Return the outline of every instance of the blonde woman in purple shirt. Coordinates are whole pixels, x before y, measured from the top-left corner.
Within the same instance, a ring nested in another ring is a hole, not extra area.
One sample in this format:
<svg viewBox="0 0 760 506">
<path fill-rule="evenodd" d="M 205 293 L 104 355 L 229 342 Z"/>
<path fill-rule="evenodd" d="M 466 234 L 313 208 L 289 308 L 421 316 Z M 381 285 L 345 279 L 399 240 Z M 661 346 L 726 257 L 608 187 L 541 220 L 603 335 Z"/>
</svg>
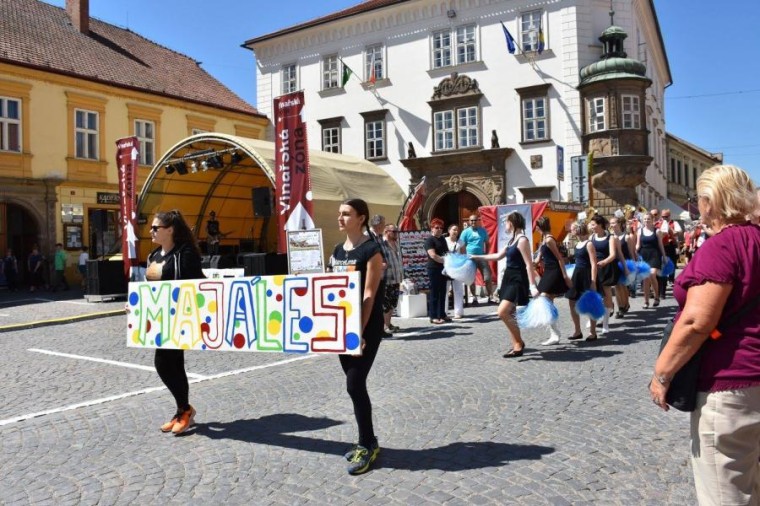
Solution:
<svg viewBox="0 0 760 506">
<path fill-rule="evenodd" d="M 755 208 L 755 188 L 749 176 L 737 167 L 725 165 L 707 169 L 697 180 L 698 205 L 702 220 L 715 231 L 714 235 L 699 249 L 675 282 L 674 294 L 679 306 L 675 324 L 669 341 L 656 361 L 650 391 L 653 402 L 664 410 L 668 409 L 665 398 L 674 374 L 705 344 L 699 372 L 697 406 L 691 414 L 692 465 L 699 504 L 758 504 L 760 500 L 760 337 L 760 308 L 749 310 L 735 322 L 722 327 L 720 339 L 707 339 L 713 330 L 745 306 L 755 304 L 760 293 L 760 228 L 745 219 Z"/>
</svg>

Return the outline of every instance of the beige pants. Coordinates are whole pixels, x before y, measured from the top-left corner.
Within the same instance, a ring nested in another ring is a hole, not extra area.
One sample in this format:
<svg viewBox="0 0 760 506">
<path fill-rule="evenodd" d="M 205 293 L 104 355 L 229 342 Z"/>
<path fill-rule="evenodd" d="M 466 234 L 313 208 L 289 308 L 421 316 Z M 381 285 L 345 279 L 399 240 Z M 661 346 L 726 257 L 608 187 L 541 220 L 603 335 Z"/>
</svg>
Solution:
<svg viewBox="0 0 760 506">
<path fill-rule="evenodd" d="M 697 408 L 691 415 L 692 462 L 697 497 L 700 505 L 760 505 L 760 407 L 760 386 L 739 390 L 697 394 Z"/>
</svg>

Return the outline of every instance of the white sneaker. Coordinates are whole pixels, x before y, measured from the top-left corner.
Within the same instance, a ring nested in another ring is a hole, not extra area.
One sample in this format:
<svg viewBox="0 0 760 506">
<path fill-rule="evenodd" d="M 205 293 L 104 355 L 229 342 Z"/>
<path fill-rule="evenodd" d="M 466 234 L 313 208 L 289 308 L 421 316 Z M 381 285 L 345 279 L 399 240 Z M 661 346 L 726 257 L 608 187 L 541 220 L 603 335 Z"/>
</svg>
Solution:
<svg viewBox="0 0 760 506">
<path fill-rule="evenodd" d="M 560 340 L 561 339 L 557 336 L 552 335 L 554 336 L 551 336 L 545 341 L 540 344 L 543 346 L 547 346 L 552 345 L 559 344 Z"/>
<path fill-rule="evenodd" d="M 605 326 L 602 326 L 600 334 L 606 334 L 610 332 L 610 331 L 609 327 Z"/>
<path fill-rule="evenodd" d="M 585 328 L 588 329 L 592 328 L 591 327 L 591 321 L 589 321 L 591 320 L 587 321 Z"/>
</svg>

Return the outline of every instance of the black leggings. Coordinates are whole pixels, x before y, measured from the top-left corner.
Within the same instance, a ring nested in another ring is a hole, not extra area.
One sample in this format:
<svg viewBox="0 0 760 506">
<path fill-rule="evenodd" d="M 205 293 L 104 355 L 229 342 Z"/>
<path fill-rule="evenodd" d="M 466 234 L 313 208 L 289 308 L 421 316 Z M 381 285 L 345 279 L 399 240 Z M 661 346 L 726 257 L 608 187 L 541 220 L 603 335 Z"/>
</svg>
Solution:
<svg viewBox="0 0 760 506">
<path fill-rule="evenodd" d="M 154 360 L 156 370 L 161 379 L 174 397 L 178 409 L 183 411 L 189 409 L 189 386 L 187 377 L 184 366 L 184 351 L 172 349 L 156 349 Z"/>
<path fill-rule="evenodd" d="M 375 338 L 368 338 L 362 356 L 339 355 L 340 363 L 346 376 L 346 383 L 347 391 L 352 400 L 359 433 L 359 445 L 369 448 L 373 445 L 375 438 L 373 429 L 371 401 L 368 394 L 366 381 L 379 347 L 380 341 L 379 336 Z"/>
</svg>

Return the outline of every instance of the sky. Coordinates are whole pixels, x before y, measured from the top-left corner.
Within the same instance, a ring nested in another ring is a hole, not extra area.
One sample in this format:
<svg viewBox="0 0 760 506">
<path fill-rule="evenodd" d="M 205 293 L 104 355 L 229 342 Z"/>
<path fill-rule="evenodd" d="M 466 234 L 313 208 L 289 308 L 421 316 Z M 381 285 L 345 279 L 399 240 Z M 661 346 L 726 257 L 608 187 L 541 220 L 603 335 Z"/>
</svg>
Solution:
<svg viewBox="0 0 760 506">
<path fill-rule="evenodd" d="M 760 2 L 756 0 L 732 0 L 730 11 L 725 3 L 712 0 L 654 0 L 666 48 L 673 84 L 665 90 L 666 131 L 711 152 L 723 152 L 725 163 L 735 164 L 749 172 L 756 184 L 760 183 L 760 68 L 754 59 L 760 49 L 760 32 L 755 25 L 760 16 Z M 285 8 L 272 8 L 278 4 L 265 0 L 214 0 L 213 5 L 207 0 L 132 0 L 125 2 L 110 0 L 90 0 L 91 16 L 121 27 L 126 27 L 151 40 L 202 62 L 203 68 L 252 105 L 256 106 L 254 53 L 239 46 L 247 40 L 357 4 L 362 0 L 290 0 Z M 66 0 L 46 0 L 62 8 Z M 627 47 L 629 54 L 635 55 L 634 48 Z"/>
</svg>

